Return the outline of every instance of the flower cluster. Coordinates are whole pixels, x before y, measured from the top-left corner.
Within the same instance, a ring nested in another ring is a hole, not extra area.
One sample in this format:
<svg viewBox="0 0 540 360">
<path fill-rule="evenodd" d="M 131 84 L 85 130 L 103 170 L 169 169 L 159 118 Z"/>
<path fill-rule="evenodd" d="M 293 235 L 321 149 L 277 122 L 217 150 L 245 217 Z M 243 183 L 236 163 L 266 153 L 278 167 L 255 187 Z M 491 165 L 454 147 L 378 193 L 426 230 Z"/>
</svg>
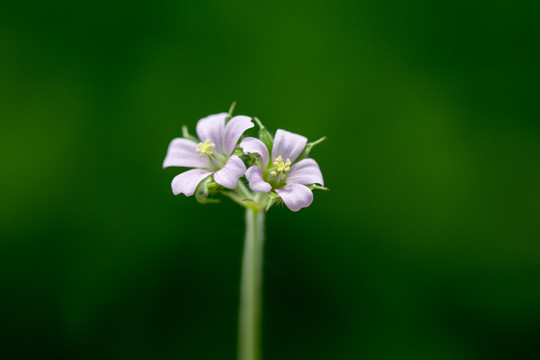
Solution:
<svg viewBox="0 0 540 360">
<path fill-rule="evenodd" d="M 267 209 L 281 201 L 293 212 L 310 205 L 313 200 L 313 189 L 327 190 L 324 186 L 323 178 L 319 167 L 315 160 L 307 157 L 313 147 L 325 139 L 325 137 L 309 144 L 306 137 L 283 130 L 278 130 L 273 138 L 257 118 L 240 115 L 232 116 L 234 103 L 229 112 L 210 115 L 198 121 L 196 128 L 197 138 L 189 134 L 186 127 L 183 128 L 183 137 L 172 139 L 162 167 L 187 167 L 194 168 L 178 175 L 173 179 L 171 184 L 174 195 L 182 193 L 188 196 L 194 195 L 200 203 L 217 202 L 210 196 L 220 192 L 243 206 L 258 209 Z M 252 120 L 259 125 L 259 138 L 251 137 L 242 137 L 245 131 L 255 126 Z"/>
</svg>

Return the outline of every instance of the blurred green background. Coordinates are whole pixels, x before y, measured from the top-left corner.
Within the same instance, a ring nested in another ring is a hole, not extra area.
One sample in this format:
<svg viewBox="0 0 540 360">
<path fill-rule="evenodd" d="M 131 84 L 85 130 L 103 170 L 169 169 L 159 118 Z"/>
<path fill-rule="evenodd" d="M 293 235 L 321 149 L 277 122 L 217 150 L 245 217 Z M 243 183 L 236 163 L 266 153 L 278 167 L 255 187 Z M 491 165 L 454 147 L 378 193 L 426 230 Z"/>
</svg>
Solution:
<svg viewBox="0 0 540 360">
<path fill-rule="evenodd" d="M 238 293 L 243 234 L 243 210 L 231 202 L 202 206 L 192 198 L 171 195 L 170 182 L 181 169 L 161 169 L 169 141 L 180 134 L 183 123 L 193 128 L 200 117 L 227 110 L 233 100 L 238 101 L 237 113 L 259 117 L 270 129 L 284 128 L 316 139 L 326 134 L 328 140 L 313 151 L 331 192 L 317 192 L 312 206 L 297 213 L 278 207 L 269 212 L 265 256 L 264 359 L 540 359 L 540 29 L 538 1 L 408 1 L 365 1 L 281 1 L 263 2 L 171 1 L 133 2 L 3 1 L 0 7 L 0 144 L 2 159 L 0 182 L 0 357 L 7 359 L 235 359 Z"/>
</svg>

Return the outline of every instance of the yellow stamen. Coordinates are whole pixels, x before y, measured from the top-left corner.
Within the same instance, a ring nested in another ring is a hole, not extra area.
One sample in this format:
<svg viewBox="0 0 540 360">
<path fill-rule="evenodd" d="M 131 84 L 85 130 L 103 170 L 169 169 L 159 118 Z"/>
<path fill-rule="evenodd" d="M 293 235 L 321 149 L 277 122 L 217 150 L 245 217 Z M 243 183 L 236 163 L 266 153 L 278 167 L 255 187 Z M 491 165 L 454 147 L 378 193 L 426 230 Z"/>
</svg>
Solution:
<svg viewBox="0 0 540 360">
<path fill-rule="evenodd" d="M 197 147 L 196 151 L 200 153 L 199 156 L 199 157 L 203 157 L 205 154 L 209 156 L 213 155 L 212 148 L 216 147 L 215 146 L 215 144 L 210 142 L 210 139 L 207 139 L 204 143 L 202 142 L 199 143 Z"/>
<path fill-rule="evenodd" d="M 279 173 L 287 173 L 290 169 L 291 163 L 290 159 L 285 160 L 284 162 L 282 156 L 278 156 L 273 163 L 275 167 L 275 171 L 271 171 L 271 175 L 275 176 Z"/>
</svg>

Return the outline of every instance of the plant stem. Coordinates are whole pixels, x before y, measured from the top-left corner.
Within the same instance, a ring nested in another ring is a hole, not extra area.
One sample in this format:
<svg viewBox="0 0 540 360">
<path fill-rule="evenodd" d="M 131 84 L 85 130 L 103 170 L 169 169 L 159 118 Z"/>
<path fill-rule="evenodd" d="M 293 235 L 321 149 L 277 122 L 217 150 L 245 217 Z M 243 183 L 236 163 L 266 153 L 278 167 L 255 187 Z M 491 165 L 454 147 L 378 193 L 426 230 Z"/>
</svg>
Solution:
<svg viewBox="0 0 540 360">
<path fill-rule="evenodd" d="M 265 211 L 246 208 L 246 234 L 242 268 L 240 300 L 239 319 L 238 356 L 238 360 L 260 360 L 260 349 L 262 289 L 262 269 L 263 255 Z"/>
</svg>

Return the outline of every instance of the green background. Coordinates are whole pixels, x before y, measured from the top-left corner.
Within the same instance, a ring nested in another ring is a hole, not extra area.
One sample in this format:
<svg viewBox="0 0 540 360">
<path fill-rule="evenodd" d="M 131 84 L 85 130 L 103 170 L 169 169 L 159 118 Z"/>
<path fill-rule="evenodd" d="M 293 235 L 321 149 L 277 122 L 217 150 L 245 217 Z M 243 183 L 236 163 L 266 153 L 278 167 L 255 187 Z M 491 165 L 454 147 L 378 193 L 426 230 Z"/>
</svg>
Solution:
<svg viewBox="0 0 540 360">
<path fill-rule="evenodd" d="M 243 235 L 243 209 L 227 200 L 218 205 L 200 205 L 192 198 L 171 195 L 170 182 L 182 169 L 161 169 L 168 142 L 180 134 L 183 123 L 193 128 L 200 117 L 227 110 L 233 99 L 238 102 L 237 113 L 259 117 L 271 131 L 282 127 L 314 140 L 326 135 L 329 139 L 311 153 L 321 166 L 329 192 L 316 192 L 313 205 L 295 214 L 280 206 L 269 211 L 265 254 L 264 359 L 540 359 L 540 29 L 538 1 L 370 1 L 317 1 L 225 2 L 193 1 L 115 2 L 3 1 L 0 7 L 0 319 L 0 354 L 5 359 L 235 359 L 238 292 Z"/>
</svg>

